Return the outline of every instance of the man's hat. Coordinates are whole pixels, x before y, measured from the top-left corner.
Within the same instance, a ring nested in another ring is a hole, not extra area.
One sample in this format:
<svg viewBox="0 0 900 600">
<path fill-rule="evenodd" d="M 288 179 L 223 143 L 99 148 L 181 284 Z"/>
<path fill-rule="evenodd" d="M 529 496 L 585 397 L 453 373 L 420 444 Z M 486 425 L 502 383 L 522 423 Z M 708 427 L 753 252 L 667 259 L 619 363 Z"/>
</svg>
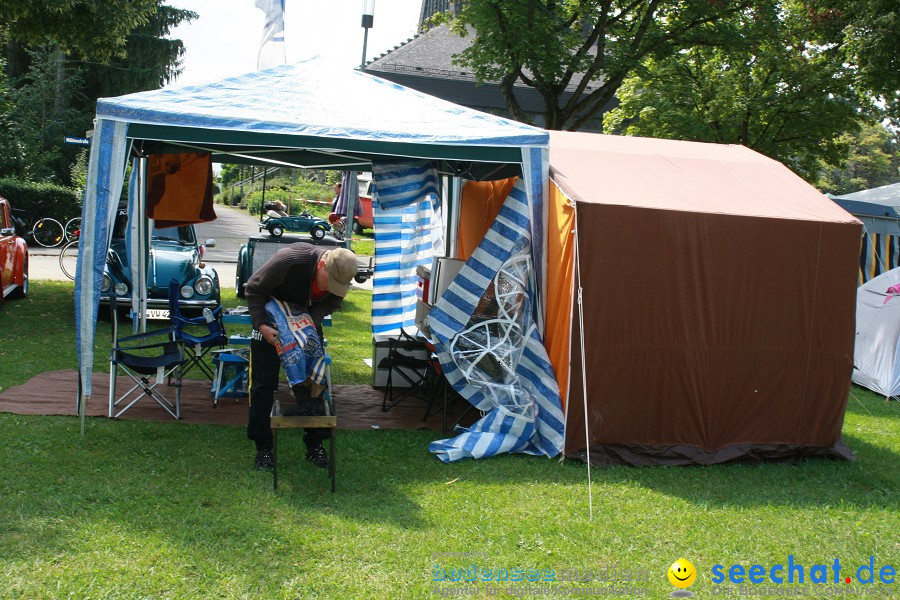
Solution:
<svg viewBox="0 0 900 600">
<path fill-rule="evenodd" d="M 325 258 L 325 267 L 329 275 L 329 279 L 328 284 L 329 292 L 340 297 L 346 296 L 350 282 L 356 276 L 358 268 L 356 256 L 352 251 L 344 248 L 340 248 L 328 252 Z"/>
</svg>

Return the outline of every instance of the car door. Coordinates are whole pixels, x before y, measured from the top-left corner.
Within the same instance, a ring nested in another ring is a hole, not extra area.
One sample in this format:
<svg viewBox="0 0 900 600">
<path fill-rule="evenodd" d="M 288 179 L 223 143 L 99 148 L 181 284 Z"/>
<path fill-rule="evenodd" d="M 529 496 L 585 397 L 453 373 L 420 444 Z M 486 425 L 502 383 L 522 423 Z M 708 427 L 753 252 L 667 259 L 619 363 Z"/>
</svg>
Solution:
<svg viewBox="0 0 900 600">
<path fill-rule="evenodd" d="M 12 275 L 13 263 L 15 255 L 15 235 L 9 235 L 5 233 L 12 228 L 11 218 L 9 212 L 9 205 L 5 201 L 0 203 L 0 290 L 3 296 L 5 296 L 12 279 Z"/>
</svg>

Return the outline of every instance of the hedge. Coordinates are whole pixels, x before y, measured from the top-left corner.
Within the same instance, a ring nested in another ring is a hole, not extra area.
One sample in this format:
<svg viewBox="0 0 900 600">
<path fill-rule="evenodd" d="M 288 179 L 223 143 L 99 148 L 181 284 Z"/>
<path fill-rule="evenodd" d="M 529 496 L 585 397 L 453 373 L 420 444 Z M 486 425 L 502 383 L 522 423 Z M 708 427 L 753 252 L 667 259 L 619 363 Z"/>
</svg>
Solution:
<svg viewBox="0 0 900 600">
<path fill-rule="evenodd" d="M 30 225 L 33 221 L 43 217 L 51 217 L 59 221 L 64 225 L 67 220 L 81 215 L 81 199 L 76 190 L 55 184 L 25 182 L 10 178 L 1 178 L 0 183 L 0 195 L 9 200 L 12 207 Z M 33 219 L 24 217 L 21 213 L 32 215 Z"/>
</svg>

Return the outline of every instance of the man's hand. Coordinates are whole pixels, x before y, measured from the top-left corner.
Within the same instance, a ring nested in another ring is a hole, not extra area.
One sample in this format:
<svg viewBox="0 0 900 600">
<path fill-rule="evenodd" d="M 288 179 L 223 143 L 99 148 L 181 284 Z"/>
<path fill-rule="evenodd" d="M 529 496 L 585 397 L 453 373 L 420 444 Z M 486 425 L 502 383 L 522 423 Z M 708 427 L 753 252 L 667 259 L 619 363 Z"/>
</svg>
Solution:
<svg viewBox="0 0 900 600">
<path fill-rule="evenodd" d="M 271 326 L 267 324 L 262 324 L 258 329 L 261 335 L 262 335 L 266 342 L 275 347 L 277 344 L 278 333 L 276 329 Z"/>
</svg>

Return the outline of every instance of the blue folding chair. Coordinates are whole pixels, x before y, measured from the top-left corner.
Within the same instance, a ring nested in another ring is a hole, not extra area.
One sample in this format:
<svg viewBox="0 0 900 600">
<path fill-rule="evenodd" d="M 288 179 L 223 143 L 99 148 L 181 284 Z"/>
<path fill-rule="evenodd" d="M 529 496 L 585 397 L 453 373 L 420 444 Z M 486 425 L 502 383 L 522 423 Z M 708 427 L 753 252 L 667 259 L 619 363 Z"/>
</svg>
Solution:
<svg viewBox="0 0 900 600">
<path fill-rule="evenodd" d="M 181 375 L 183 376 L 195 366 L 204 376 L 214 383 L 216 375 L 211 365 L 205 361 L 206 356 L 212 348 L 222 348 L 229 342 L 222 320 L 222 309 L 220 305 L 212 313 L 212 319 L 208 322 L 203 315 L 196 317 L 186 317 L 181 313 L 179 299 L 180 284 L 174 279 L 169 283 L 169 295 L 170 319 L 174 334 L 174 339 L 181 347 L 186 363 Z"/>
</svg>

